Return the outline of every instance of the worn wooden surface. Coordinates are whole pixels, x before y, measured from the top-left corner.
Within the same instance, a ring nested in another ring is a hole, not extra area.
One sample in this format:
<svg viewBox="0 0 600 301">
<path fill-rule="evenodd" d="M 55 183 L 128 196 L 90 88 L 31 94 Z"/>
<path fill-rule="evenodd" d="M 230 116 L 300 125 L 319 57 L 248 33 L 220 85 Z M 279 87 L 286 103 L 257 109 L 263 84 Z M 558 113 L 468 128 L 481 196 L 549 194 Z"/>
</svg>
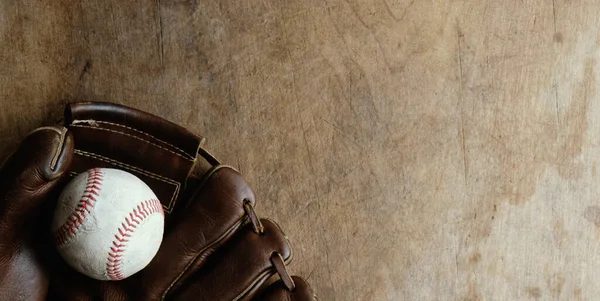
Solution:
<svg viewBox="0 0 600 301">
<path fill-rule="evenodd" d="M 81 100 L 108 101 L 134 106 L 177 122 L 208 138 L 207 147 L 226 162 L 238 167 L 257 191 L 260 213 L 279 221 L 295 245 L 294 272 L 307 277 L 322 300 L 595 300 L 600 294 L 600 192 L 597 166 L 600 156 L 600 97 L 597 92 L 600 42 L 600 3 L 591 0 L 437 1 L 394 0 L 298 1 L 144 1 L 0 0 L 0 143 L 4 153 L 32 128 L 59 119 L 64 102 Z"/>
</svg>

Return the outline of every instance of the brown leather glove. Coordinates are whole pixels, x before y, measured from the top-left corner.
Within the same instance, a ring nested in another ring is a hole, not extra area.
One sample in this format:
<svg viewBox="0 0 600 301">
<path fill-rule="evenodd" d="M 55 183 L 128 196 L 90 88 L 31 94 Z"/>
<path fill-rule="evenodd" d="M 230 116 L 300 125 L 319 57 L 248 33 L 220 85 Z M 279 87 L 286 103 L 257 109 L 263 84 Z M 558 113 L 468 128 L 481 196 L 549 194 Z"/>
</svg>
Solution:
<svg viewBox="0 0 600 301">
<path fill-rule="evenodd" d="M 0 299 L 5 300 L 44 300 L 46 296 L 48 281 L 42 262 L 35 252 L 41 248 L 40 243 L 38 219 L 44 202 L 50 198 L 53 191 L 63 178 L 70 165 L 73 153 L 73 139 L 66 129 L 61 127 L 47 127 L 38 129 L 27 136 L 22 142 L 19 147 L 4 163 L 0 170 Z"/>
<path fill-rule="evenodd" d="M 52 272 L 50 288 L 51 300 L 263 300 L 316 300 L 307 283 L 299 277 L 289 277 L 286 267 L 292 258 L 292 250 L 286 237 L 277 224 L 269 220 L 259 220 L 254 210 L 254 194 L 240 174 L 232 168 L 221 164 L 201 147 L 203 139 L 176 125 L 155 116 L 126 107 L 104 103 L 80 103 L 67 106 L 65 117 L 65 125 L 73 136 L 75 146 L 73 163 L 68 173 L 72 176 L 94 167 L 118 168 L 135 174 L 152 188 L 163 204 L 166 218 L 165 234 L 158 254 L 145 269 L 125 280 L 104 282 L 93 280 L 70 269 L 58 255 L 50 240 L 46 240 L 45 253 Z"/>
</svg>

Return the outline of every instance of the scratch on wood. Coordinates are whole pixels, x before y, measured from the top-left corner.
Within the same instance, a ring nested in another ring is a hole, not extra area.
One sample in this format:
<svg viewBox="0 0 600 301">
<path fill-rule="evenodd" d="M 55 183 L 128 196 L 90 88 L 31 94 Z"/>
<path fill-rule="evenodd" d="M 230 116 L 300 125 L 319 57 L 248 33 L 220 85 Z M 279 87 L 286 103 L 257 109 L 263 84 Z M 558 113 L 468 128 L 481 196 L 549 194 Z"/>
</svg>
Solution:
<svg viewBox="0 0 600 301">
<path fill-rule="evenodd" d="M 351 142 L 354 146 L 362 151 L 363 151 L 363 149 L 359 143 L 354 139 L 351 138 L 356 138 L 352 135 L 349 135 L 337 126 L 333 124 L 325 119 L 319 116 L 318 118 L 320 119 L 334 130 L 337 134 L 343 138 L 342 142 L 347 149 L 352 149 L 344 142 L 347 140 Z"/>
<path fill-rule="evenodd" d="M 387 68 L 391 71 L 392 69 L 391 65 L 389 62 L 383 47 L 381 42 L 379 38 L 371 28 L 369 28 L 369 30 L 373 36 L 382 54 L 381 56 L 383 59 L 383 61 Z"/>
<path fill-rule="evenodd" d="M 324 243 L 325 249 L 325 259 L 327 266 L 327 270 L 329 278 L 330 284 L 333 290 L 333 300 L 336 300 L 336 291 L 332 276 L 331 267 L 329 256 L 329 246 L 327 240 L 325 236 L 325 229 L 322 214 L 319 214 L 319 220 L 323 231 L 320 231 Z M 303 138 L 307 153 L 309 165 L 314 178 L 316 174 L 312 160 L 312 153 L 311 153 L 304 124 L 300 117 L 300 121 L 303 133 Z M 320 202 L 317 202 L 320 198 L 317 186 L 315 181 L 313 179 L 313 184 L 317 197 L 317 201 L 314 202 L 319 208 L 320 213 L 324 212 L 320 209 Z"/>
<path fill-rule="evenodd" d="M 392 11 L 390 7 L 389 6 L 389 5 L 386 0 L 382 0 L 386 9 L 388 13 L 392 18 L 393 19 L 396 21 L 400 21 L 400 19 L 398 19 Z"/>
<path fill-rule="evenodd" d="M 412 0 L 409 4 L 405 9 L 401 17 L 400 16 L 400 20 L 404 20 L 404 19 L 412 5 L 414 4 L 416 0 Z"/>
<path fill-rule="evenodd" d="M 323 210 L 320 210 L 320 204 L 318 201 L 320 198 L 316 182 L 313 181 L 313 185 L 318 199 L 314 202 L 319 208 L 320 213 L 319 218 L 320 225 L 323 230 L 324 231 L 320 231 L 323 241 L 325 249 L 325 259 L 328 276 L 330 284 L 333 290 L 333 300 L 335 301 L 337 296 L 335 284 L 333 280 L 330 259 L 329 253 L 330 253 L 329 245 L 325 235 L 325 230 L 322 214 Z M 313 175 L 315 175 L 315 171 L 314 166 L 312 160 L 312 153 L 311 153 L 307 137 L 307 131 L 301 118 L 300 119 L 300 124 L 302 128 L 303 138 L 307 153 L 309 166 Z M 295 82 L 295 78 L 293 79 L 294 85 L 293 90 L 296 91 Z M 313 203 L 311 201 L 306 207 Z M 293 77 L 296 76 L 294 72 Z M 294 94 L 295 98 L 296 96 L 295 92 Z M 312 270 L 310 274 L 312 276 Z"/>
<path fill-rule="evenodd" d="M 459 263 L 459 257 L 462 251 L 463 240 L 460 235 L 456 237 L 457 241 L 457 248 L 455 256 L 455 272 L 454 283 L 456 288 L 460 285 L 459 282 L 459 270 L 460 272 Z M 458 295 L 455 295 L 454 301 L 458 300 Z"/>
<path fill-rule="evenodd" d="M 460 131 L 462 143 L 463 164 L 464 170 L 464 176 L 465 184 L 468 184 L 467 174 L 468 174 L 467 158 L 466 151 L 466 146 L 464 128 L 464 101 L 463 88 L 464 90 L 463 83 L 463 74 L 461 46 L 461 33 L 459 28 L 457 26 L 457 38 L 458 56 L 459 78 L 459 88 L 460 110 L 460 116 L 461 122 L 460 127 Z"/>
<path fill-rule="evenodd" d="M 156 0 L 155 2 L 156 6 L 156 16 L 157 43 L 158 51 L 160 59 L 161 65 L 164 66 L 164 54 L 163 33 L 163 24 L 161 12 L 161 5 L 160 0 Z"/>
<path fill-rule="evenodd" d="M 358 20 L 364 27 L 369 28 L 370 28 L 364 21 L 360 16 L 355 8 L 350 2 L 349 0 L 345 0 L 345 1 L 349 6 L 354 15 L 356 16 Z"/>
<path fill-rule="evenodd" d="M 84 76 L 90 70 L 92 66 L 92 64 L 91 60 L 86 60 L 86 62 L 79 76 L 79 80 L 81 80 Z"/>
<path fill-rule="evenodd" d="M 559 111 L 558 96 L 558 92 L 556 80 L 554 82 L 554 87 L 555 105 L 556 122 L 557 126 L 557 133 L 558 135 L 558 130 L 560 127 Z"/>
<path fill-rule="evenodd" d="M 116 23 L 117 25 L 115 18 L 114 7 L 112 3 L 110 3 L 110 12 L 112 24 L 112 28 L 115 41 L 115 45 L 119 48 L 119 44 L 118 33 L 116 27 Z"/>
<path fill-rule="evenodd" d="M 558 134 L 558 130 L 560 126 L 559 112 L 558 97 L 558 92 L 556 79 L 554 79 L 553 88 L 554 88 L 555 104 L 556 123 L 557 125 L 557 136 Z M 556 39 L 557 35 L 556 20 L 556 13 L 555 0 L 552 0 L 553 20 L 553 30 L 554 36 L 553 34 L 553 39 Z"/>
<path fill-rule="evenodd" d="M 15 15 L 17 16 L 17 20 L 22 20 L 24 19 L 23 15 L 21 11 L 21 6 L 24 5 L 20 2 L 16 2 L 15 9 Z M 24 55 L 20 61 L 25 74 L 30 74 L 27 62 Z M 25 49 L 25 39 L 20 37 L 17 41 L 19 49 L 22 51 Z M 24 22 L 18 22 L 18 27 L 20 34 L 24 36 L 25 30 Z"/>
<path fill-rule="evenodd" d="M 350 0 L 345 0 L 354 14 L 355 14 L 360 23 L 368 30 L 375 40 L 377 44 L 378 47 L 382 53 L 381 57 L 383 58 L 383 63 L 387 66 L 388 70 L 392 69 L 387 57 L 385 51 L 379 38 L 374 31 L 371 26 L 367 25 L 364 21 L 360 16 L 358 12 L 352 5 L 349 1 Z M 387 4 L 386 2 L 386 6 L 387 8 Z M 408 6 L 412 5 L 412 3 Z M 388 10 L 389 12 L 389 8 L 388 6 Z M 414 2 L 415 0 L 411 1 Z M 391 10 L 390 13 L 391 15 Z"/>
<path fill-rule="evenodd" d="M 307 153 L 308 161 L 311 172 L 314 178 L 315 175 L 316 177 L 316 174 L 312 160 L 312 153 L 310 150 L 309 144 L 307 138 L 306 129 L 301 119 L 301 123 L 303 134 L 303 138 L 305 146 Z M 318 189 L 316 184 L 313 180 L 313 186 L 315 190 L 315 193 L 318 193 Z"/>
<path fill-rule="evenodd" d="M 326 9 L 328 16 L 329 21 L 332 23 L 334 29 L 338 35 L 337 36 L 343 41 L 347 54 L 346 56 L 352 61 L 357 64 L 352 55 L 357 55 L 357 53 L 351 49 L 350 48 L 345 38 L 345 36 L 338 27 L 331 14 L 331 10 L 329 6 Z M 341 55 L 341 50 L 340 53 Z"/>
<path fill-rule="evenodd" d="M 555 36 L 556 34 L 556 15 L 555 0 L 552 0 L 553 17 L 553 29 Z"/>
<path fill-rule="evenodd" d="M 460 249 L 460 245 L 458 250 L 455 256 L 455 285 L 457 285 L 459 277 L 458 278 L 459 272 L 459 258 L 458 260 Z M 457 300 L 458 296 L 456 294 L 455 299 L 456 300 Z"/>
<path fill-rule="evenodd" d="M 316 176 L 315 168 L 314 167 L 312 157 L 312 153 L 310 149 L 307 137 L 307 131 L 304 125 L 302 118 L 299 118 L 302 131 L 304 144 L 306 149 L 309 166 L 311 172 L 313 176 Z M 296 111 L 299 112 L 298 105 L 298 100 L 296 82 L 296 75 L 295 70 L 292 69 L 292 87 L 293 91 L 294 103 L 296 107 Z M 314 193 L 318 195 L 318 188 L 316 182 L 313 181 Z M 320 205 L 317 198 L 317 203 L 320 207 Z"/>
<path fill-rule="evenodd" d="M 337 295 L 334 283 L 332 277 L 330 260 L 329 259 L 329 247 L 327 241 L 325 237 L 325 233 L 326 229 L 325 229 L 321 216 L 321 223 L 322 231 L 320 231 L 322 236 L 323 241 L 324 239 L 325 251 L 325 257 L 327 265 L 329 280 L 333 290 L 333 300 L 336 301 L 336 295 Z"/>
</svg>

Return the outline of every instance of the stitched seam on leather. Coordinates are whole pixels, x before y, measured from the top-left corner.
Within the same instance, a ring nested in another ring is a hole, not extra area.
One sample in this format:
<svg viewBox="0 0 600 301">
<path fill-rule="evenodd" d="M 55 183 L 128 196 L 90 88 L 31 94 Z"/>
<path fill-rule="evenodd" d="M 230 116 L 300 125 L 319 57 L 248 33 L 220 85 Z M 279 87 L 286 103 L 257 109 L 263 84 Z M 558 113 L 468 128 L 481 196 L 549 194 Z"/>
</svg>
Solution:
<svg viewBox="0 0 600 301">
<path fill-rule="evenodd" d="M 122 268 L 123 268 L 123 257 L 129 240 L 139 225 L 147 218 L 151 215 L 158 213 L 163 214 L 162 205 L 158 199 L 150 199 L 142 202 L 135 207 L 124 219 L 114 236 L 108 255 L 106 266 L 107 275 L 113 280 L 120 280 L 125 278 Z"/>
<path fill-rule="evenodd" d="M 197 187 L 198 187 L 194 192 L 192 196 L 188 201 L 187 203 L 183 205 L 184 210 L 188 208 L 196 197 L 196 196 L 210 178 L 214 174 L 220 169 L 224 167 L 224 165 L 216 165 L 218 166 L 214 166 L 207 171 L 203 176 L 200 182 Z"/>
<path fill-rule="evenodd" d="M 193 161 L 193 159 L 189 157 L 184 156 L 178 153 L 166 148 L 152 142 L 133 135 L 123 132 L 110 129 L 108 129 L 83 125 L 74 124 L 71 126 L 75 127 L 86 128 L 97 130 L 106 131 L 115 133 L 130 137 L 136 139 L 154 146 L 166 151 L 182 158 L 189 161 Z"/>
<path fill-rule="evenodd" d="M 233 167 L 229 165 L 223 165 L 219 164 L 212 167 L 206 172 L 205 172 L 197 186 L 199 188 L 197 188 L 192 196 L 187 203 L 183 205 L 185 207 L 183 208 L 188 208 L 192 202 L 192 201 L 196 196 L 209 179 L 215 174 L 222 169 L 229 169 L 239 174 L 239 171 Z M 257 204 L 256 201 L 253 205 L 254 208 L 257 208 Z"/>
<path fill-rule="evenodd" d="M 99 169 L 93 169 L 88 171 L 85 189 L 76 207 L 63 225 L 62 225 L 53 233 L 53 237 L 58 247 L 63 245 L 73 238 L 74 238 L 79 228 L 87 217 L 95 205 L 97 196 L 98 196 L 101 189 L 103 177 L 103 172 Z"/>
<path fill-rule="evenodd" d="M 105 121 L 92 120 L 94 121 L 94 122 L 103 124 L 107 124 L 122 127 L 127 129 L 150 137 L 175 149 L 188 156 L 193 159 L 194 157 L 193 155 L 188 153 L 182 149 L 177 147 L 174 145 L 158 138 L 150 134 L 140 130 L 131 127 L 116 123 Z M 87 120 L 74 120 L 73 123 L 76 123 L 81 121 L 85 122 Z"/>
<path fill-rule="evenodd" d="M 61 133 L 56 127 L 52 126 L 44 126 L 46 127 L 41 127 L 34 130 L 28 133 L 26 136 L 28 136 L 34 133 L 45 130 L 49 130 L 54 131 L 59 134 L 61 134 Z"/>
<path fill-rule="evenodd" d="M 237 301 L 244 297 L 248 292 L 251 288 L 253 288 L 256 284 L 257 283 L 267 275 L 270 273 L 270 277 L 276 274 L 276 270 L 273 268 L 268 268 L 267 270 L 260 274 L 250 286 L 249 286 L 232 301 Z M 268 218 L 264 220 L 267 220 L 273 223 L 281 233 L 283 233 L 285 239 L 289 246 L 290 250 L 290 255 L 286 260 L 284 257 L 284 265 L 287 267 L 292 260 L 293 256 L 293 249 L 292 249 L 288 238 L 282 230 L 279 225 L 272 220 Z M 283 254 L 282 257 L 283 259 Z"/>
<path fill-rule="evenodd" d="M 271 222 L 272 224 L 276 226 L 278 230 L 282 233 L 289 248 L 290 255 L 289 256 L 286 260 L 284 257 L 284 263 L 285 261 L 286 265 L 290 263 L 294 258 L 294 254 L 293 248 L 291 242 L 285 232 L 284 232 L 279 224 L 273 220 L 269 218 L 263 218 L 263 220 L 267 220 Z M 283 259 L 283 254 L 282 257 Z"/>
<path fill-rule="evenodd" d="M 166 296 L 171 289 L 183 276 L 202 254 L 204 254 L 207 250 L 211 248 L 240 227 L 246 220 L 245 217 L 238 220 L 231 228 L 216 239 L 211 243 L 199 251 L 194 257 L 186 266 L 182 272 L 175 278 L 167 288 L 163 294 L 160 300 L 165 300 Z"/>
<path fill-rule="evenodd" d="M 122 162 L 109 158 L 93 153 L 80 150 L 76 149 L 73 153 L 83 156 L 99 160 L 108 163 L 113 164 L 122 168 L 137 172 L 152 178 L 175 186 L 175 190 L 168 205 L 165 209 L 166 213 L 170 213 L 175 205 L 180 189 L 180 183 L 172 179 L 158 175 L 137 167 L 132 166 Z"/>
<path fill-rule="evenodd" d="M 248 286 L 247 286 L 245 290 L 241 292 L 238 296 L 233 299 L 232 301 L 237 301 L 244 297 L 250 290 L 256 286 L 259 281 L 267 279 L 272 276 L 276 274 L 277 273 L 273 271 L 275 270 L 271 268 L 264 271 L 263 273 L 259 274 L 257 278 Z"/>
<path fill-rule="evenodd" d="M 51 161 L 50 168 L 53 172 L 56 167 L 66 136 L 67 132 L 66 128 L 57 129 L 57 127 L 49 126 L 45 126 L 47 127 L 41 127 L 34 130 L 30 132 L 27 136 L 40 131 L 47 130 L 53 131 L 60 135 L 59 144 L 57 148 Z"/>
<path fill-rule="evenodd" d="M 267 274 L 269 278 L 276 274 L 276 272 L 274 268 L 269 268 L 266 270 L 257 277 L 254 282 L 250 284 L 247 288 L 234 299 L 231 301 L 237 301 L 244 297 L 257 283 L 263 279 L 267 279 Z M 289 264 L 291 260 L 284 260 L 284 265 L 288 265 Z"/>
<path fill-rule="evenodd" d="M 175 146 L 152 135 L 134 128 L 119 124 L 105 121 L 91 120 L 74 120 L 70 126 L 83 127 L 111 131 L 116 133 L 120 133 L 149 143 L 158 147 L 174 153 L 173 151 L 167 149 L 157 145 L 153 143 L 132 135 L 122 132 L 114 130 L 90 126 L 81 125 L 80 123 L 85 122 L 89 123 L 93 122 L 101 124 L 107 124 L 115 126 L 122 127 L 127 129 L 150 137 L 155 140 L 165 144 L 182 153 L 186 155 L 184 158 L 188 159 L 192 161 L 196 158 L 195 157 L 183 150 Z M 177 155 L 183 157 L 181 154 L 175 153 Z"/>
<path fill-rule="evenodd" d="M 149 176 L 150 177 L 172 184 L 180 183 L 172 178 L 165 177 L 148 171 L 122 162 L 114 159 L 110 158 L 94 153 L 77 149 L 76 148 L 75 153 L 85 156 L 91 157 L 109 163 L 119 164 L 124 166 L 132 170 L 134 170 Z"/>
</svg>

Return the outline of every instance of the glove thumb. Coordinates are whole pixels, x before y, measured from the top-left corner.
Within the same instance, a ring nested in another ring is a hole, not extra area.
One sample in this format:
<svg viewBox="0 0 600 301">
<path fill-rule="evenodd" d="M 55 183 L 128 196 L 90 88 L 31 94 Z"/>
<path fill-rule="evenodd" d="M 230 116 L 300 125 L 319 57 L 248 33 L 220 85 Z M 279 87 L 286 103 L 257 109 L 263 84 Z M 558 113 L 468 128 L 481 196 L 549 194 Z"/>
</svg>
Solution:
<svg viewBox="0 0 600 301">
<path fill-rule="evenodd" d="M 0 238 L 6 242 L 13 241 L 24 233 L 20 230 L 39 210 L 42 203 L 65 175 L 72 161 L 74 146 L 72 136 L 65 127 L 43 127 L 32 132 L 24 138 L 17 150 L 9 156 L 0 169 Z"/>
</svg>

